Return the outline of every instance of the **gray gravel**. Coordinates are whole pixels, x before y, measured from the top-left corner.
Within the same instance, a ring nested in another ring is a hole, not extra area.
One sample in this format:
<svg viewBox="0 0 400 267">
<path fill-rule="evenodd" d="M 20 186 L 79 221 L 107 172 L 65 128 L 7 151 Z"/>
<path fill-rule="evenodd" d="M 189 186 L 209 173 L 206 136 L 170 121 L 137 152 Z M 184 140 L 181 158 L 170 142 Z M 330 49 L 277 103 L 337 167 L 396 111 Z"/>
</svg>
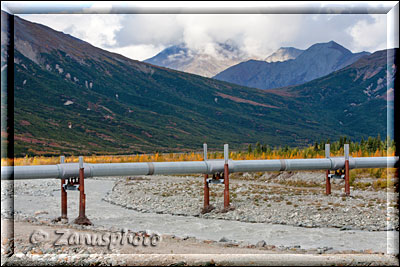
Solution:
<svg viewBox="0 0 400 267">
<path fill-rule="evenodd" d="M 319 183 L 323 186 L 323 174 L 313 173 L 294 174 L 290 175 L 259 174 L 255 177 L 250 174 L 245 174 L 241 177 L 232 175 L 231 184 L 231 202 L 235 209 L 225 213 L 221 212 L 223 205 L 223 185 L 211 185 L 211 202 L 216 208 L 206 215 L 200 212 L 203 206 L 203 178 L 199 176 L 148 176 L 115 178 L 87 179 L 85 184 L 87 199 L 87 214 L 94 225 L 82 229 L 116 230 L 126 227 L 137 232 L 144 231 L 176 236 L 183 239 L 210 240 L 226 246 L 248 246 L 260 249 L 269 249 L 292 252 L 296 250 L 314 254 L 349 253 L 372 253 L 381 252 L 386 254 L 390 235 L 399 235 L 397 231 L 384 232 L 376 230 L 387 230 L 386 221 L 391 229 L 398 228 L 398 210 L 390 206 L 388 216 L 386 206 L 387 192 L 367 190 L 368 191 L 352 190 L 352 197 L 343 197 L 340 183 L 335 185 L 332 196 L 324 196 L 324 186 L 303 187 L 289 186 L 281 183 L 291 180 L 310 182 L 320 179 Z M 15 203 L 15 220 L 47 225 L 60 213 L 60 180 L 53 180 L 33 180 L 15 181 L 14 193 L 10 182 L 2 181 L 2 219 L 11 217 L 12 204 L 8 208 L 6 204 Z M 77 214 L 79 192 L 68 191 L 68 214 L 71 219 L 69 225 L 75 228 L 81 228 L 70 223 Z M 17 242 L 18 250 L 29 255 L 33 248 Z M 70 252 L 69 258 L 74 261 L 73 255 L 90 254 L 94 251 L 88 250 Z M 112 258 L 105 257 L 104 265 L 111 264 Z M 396 200 L 398 195 L 389 193 L 391 199 Z M 61 253 L 50 249 L 47 253 Z M 394 246 L 390 251 L 399 251 Z"/>
<path fill-rule="evenodd" d="M 338 185 L 338 189 L 332 190 L 332 194 L 327 197 L 324 193 L 324 174 L 309 172 L 296 173 L 289 176 L 287 172 L 272 178 L 269 173 L 262 176 L 256 180 L 249 179 L 251 174 L 243 174 L 246 180 L 234 179 L 230 180 L 230 191 L 231 203 L 235 210 L 223 213 L 223 197 L 224 185 L 210 184 L 210 204 L 216 208 L 207 214 L 200 214 L 203 207 L 203 178 L 190 176 L 184 177 L 158 176 L 151 176 L 131 177 L 117 182 L 112 191 L 104 197 L 105 201 L 125 208 L 143 212 L 191 216 L 212 219 L 222 219 L 254 223 L 267 223 L 289 225 L 311 228 L 312 227 L 322 227 L 339 228 L 343 230 L 358 230 L 381 231 L 398 229 L 398 209 L 394 208 L 398 194 L 388 193 L 384 190 L 379 191 L 369 190 L 364 191 L 351 189 L 351 197 L 346 197 L 342 191 L 344 186 Z M 304 187 L 310 180 L 314 183 L 312 187 Z M 303 187 L 293 186 L 297 181 L 304 181 L 298 185 Z M 282 185 L 289 180 L 292 186 Z M 392 201 L 388 203 L 388 194 L 391 194 Z"/>
</svg>

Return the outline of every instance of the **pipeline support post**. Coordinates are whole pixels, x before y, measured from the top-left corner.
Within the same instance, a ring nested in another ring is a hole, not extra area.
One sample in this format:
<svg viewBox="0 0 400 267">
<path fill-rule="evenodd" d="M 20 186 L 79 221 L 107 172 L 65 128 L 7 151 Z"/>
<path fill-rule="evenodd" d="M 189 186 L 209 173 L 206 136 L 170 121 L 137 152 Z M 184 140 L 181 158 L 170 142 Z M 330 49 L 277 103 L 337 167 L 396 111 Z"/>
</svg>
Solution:
<svg viewBox="0 0 400 267">
<path fill-rule="evenodd" d="M 208 177 L 208 174 L 204 174 L 204 209 L 207 209 L 209 206 L 209 186 L 207 181 Z"/>
<path fill-rule="evenodd" d="M 68 222 L 67 211 L 67 192 L 64 186 L 65 182 L 65 179 L 61 179 L 61 217 L 61 221 L 65 221 Z M 62 156 L 60 158 L 60 163 L 63 164 L 65 163 L 65 158 L 66 157 Z"/>
<path fill-rule="evenodd" d="M 208 174 L 204 174 L 204 209 L 202 210 L 207 211 L 209 207 L 209 186 L 207 181 L 208 177 Z M 203 158 L 206 163 L 207 159 L 207 145 L 205 142 L 203 145 L 204 155 L 204 157 Z"/>
<path fill-rule="evenodd" d="M 344 146 L 345 166 L 345 193 L 348 197 L 350 194 L 350 183 L 349 178 L 350 180 L 349 173 L 349 144 L 345 144 Z"/>
<path fill-rule="evenodd" d="M 85 225 L 92 225 L 92 224 L 85 214 L 85 207 L 86 201 L 84 189 L 84 175 L 83 158 L 81 155 L 79 158 L 79 189 L 80 193 L 79 210 L 79 216 L 75 219 L 74 223 L 76 224 Z"/>
<path fill-rule="evenodd" d="M 65 186 L 66 180 L 61 178 L 61 186 L 60 190 L 61 194 L 61 216 L 54 219 L 53 222 L 59 222 L 66 223 L 68 222 L 67 211 L 67 194 Z M 65 162 L 65 158 L 66 157 L 62 156 L 60 158 L 60 164 L 64 164 Z"/>
<path fill-rule="evenodd" d="M 330 195 L 331 193 L 331 184 L 329 174 L 330 174 L 330 170 L 326 170 L 326 195 Z M 325 144 L 325 156 L 326 158 L 330 158 L 330 144 Z"/>
<path fill-rule="evenodd" d="M 229 156 L 229 149 L 228 144 L 225 144 L 224 147 L 224 162 L 225 160 L 224 169 L 224 182 L 225 186 L 224 193 L 224 209 L 226 210 L 228 209 L 230 205 L 229 194 L 229 168 L 228 164 Z"/>
</svg>

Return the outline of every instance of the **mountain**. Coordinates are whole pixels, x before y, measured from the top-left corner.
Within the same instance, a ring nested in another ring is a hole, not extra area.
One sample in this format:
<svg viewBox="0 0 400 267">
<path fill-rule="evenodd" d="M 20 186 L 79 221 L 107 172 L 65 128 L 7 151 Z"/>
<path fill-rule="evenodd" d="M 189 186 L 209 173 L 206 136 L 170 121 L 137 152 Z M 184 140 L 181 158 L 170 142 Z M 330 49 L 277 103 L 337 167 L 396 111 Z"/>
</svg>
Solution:
<svg viewBox="0 0 400 267">
<path fill-rule="evenodd" d="M 120 55 L 102 50 L 72 36 L 55 31 L 48 27 L 21 19 L 15 16 L 14 77 L 14 147 L 16 156 L 28 154 L 122 154 L 148 152 L 192 151 L 202 147 L 203 142 L 207 142 L 210 148 L 219 149 L 226 141 L 233 148 L 245 147 L 244 143 L 262 141 L 266 143 L 283 144 L 287 142 L 283 136 L 276 134 L 276 130 L 285 128 L 280 122 L 290 121 L 296 113 L 283 106 L 283 97 L 274 94 L 230 84 L 129 59 Z M 294 134 L 289 142 L 307 143 L 317 131 L 318 126 L 307 129 L 302 120 L 286 130 Z M 6 38 L 2 38 L 2 72 L 7 70 L 5 51 Z M 8 34 L 2 22 L 2 37 Z M 2 11 L 2 21 L 8 15 Z M 7 134 L 2 132 L 2 142 Z M 2 79 L 2 87 L 7 80 Z"/>
<path fill-rule="evenodd" d="M 396 75 L 396 68 L 394 64 L 387 62 L 392 62 L 399 49 L 390 49 L 376 52 L 370 55 L 363 57 L 354 63 L 340 70 L 320 78 L 301 85 L 277 89 L 281 95 L 291 95 L 304 104 L 298 111 L 303 112 L 312 109 L 314 112 L 319 114 L 321 120 L 330 125 L 331 129 L 349 129 L 356 125 L 358 131 L 368 133 L 373 136 L 371 130 L 374 129 L 384 137 L 386 136 L 388 127 L 393 123 L 391 115 L 387 121 L 387 114 L 394 114 L 394 79 Z M 276 91 L 272 89 L 267 91 Z"/>
<path fill-rule="evenodd" d="M 269 62 L 267 63 L 276 62 L 281 62 L 286 61 L 290 59 L 294 59 L 301 54 L 304 50 L 302 50 L 292 47 L 281 47 L 276 51 L 265 59 L 264 61 Z"/>
<path fill-rule="evenodd" d="M 386 121 L 386 101 L 383 97 L 384 88 L 376 89 L 376 84 L 384 84 L 386 65 L 385 52 L 363 63 L 342 74 L 343 70 L 309 83 L 318 82 L 310 86 L 280 88 L 276 90 L 261 90 L 237 85 L 136 61 L 95 47 L 88 43 L 48 27 L 21 19 L 15 16 L 14 77 L 14 148 L 16 156 L 31 155 L 56 155 L 127 154 L 147 152 L 171 152 L 201 150 L 203 142 L 207 142 L 210 149 L 221 150 L 224 143 L 229 143 L 232 149 L 245 149 L 249 143 L 262 142 L 271 146 L 290 145 L 308 145 L 323 138 L 337 139 L 341 135 L 346 135 L 354 139 L 380 134 L 385 137 L 386 128 L 381 127 Z M 7 31 L 2 22 L 2 74 L 8 69 L 5 50 Z M 320 102 L 328 103 L 330 98 L 336 101 L 332 108 L 326 108 Z M 2 144 L 6 141 L 7 132 L 2 132 Z M 319 97 L 318 87 L 322 90 L 323 101 Z M 6 86 L 6 79 L 1 79 L 2 87 Z M 343 112 L 351 109 L 352 117 Z M 2 21 L 8 15 L 2 11 Z M 7 97 L 2 93 L 2 101 Z M 308 99 L 308 93 L 314 94 Z M 348 99 L 340 101 L 342 96 Z"/>
<path fill-rule="evenodd" d="M 213 53 L 206 53 L 187 48 L 185 44 L 174 45 L 165 49 L 153 57 L 142 61 L 148 63 L 155 65 L 169 68 L 190 73 L 197 74 L 206 77 L 211 77 L 233 65 L 248 59 L 239 49 L 232 44 L 226 43 L 218 43 L 213 47 L 214 51 Z"/>
<path fill-rule="evenodd" d="M 314 44 L 295 58 L 282 62 L 274 62 L 270 63 L 263 61 L 251 60 L 243 62 L 229 68 L 214 76 L 215 79 L 240 85 L 262 89 L 267 89 L 287 86 L 301 84 L 326 75 L 349 65 L 356 61 L 363 56 L 367 55 L 370 53 L 364 52 L 354 54 L 347 49 L 332 41 L 331 42 Z"/>
</svg>

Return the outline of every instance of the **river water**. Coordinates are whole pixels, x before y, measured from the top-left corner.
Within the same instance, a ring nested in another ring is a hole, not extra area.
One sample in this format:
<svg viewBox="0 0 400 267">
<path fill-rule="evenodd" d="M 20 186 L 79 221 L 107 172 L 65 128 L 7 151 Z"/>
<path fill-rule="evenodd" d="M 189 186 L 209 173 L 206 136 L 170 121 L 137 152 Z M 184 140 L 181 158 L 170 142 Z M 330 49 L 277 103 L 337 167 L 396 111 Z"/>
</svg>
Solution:
<svg viewBox="0 0 400 267">
<path fill-rule="evenodd" d="M 190 236 L 202 240 L 213 240 L 218 241 L 223 238 L 235 241 L 242 241 L 254 244 L 263 239 L 268 245 L 283 246 L 300 246 L 304 249 L 314 249 L 326 247 L 341 251 L 346 250 L 371 250 L 375 252 L 392 253 L 395 248 L 393 238 L 399 234 L 395 231 L 370 231 L 352 230 L 344 231 L 334 228 L 307 228 L 284 225 L 261 223 L 251 223 L 185 216 L 179 216 L 164 214 L 142 213 L 111 204 L 102 200 L 106 193 L 112 190 L 115 180 L 111 179 L 96 180 L 92 179 L 85 179 L 86 203 L 86 215 L 95 226 L 126 228 L 135 231 L 147 230 L 161 234 L 169 234 L 181 237 Z M 45 211 L 49 213 L 38 215 L 43 219 L 51 219 L 60 216 L 60 190 L 55 185 L 60 184 L 57 179 L 52 186 L 40 185 L 42 180 L 30 180 L 28 181 L 15 181 L 15 188 L 25 186 L 37 188 L 39 185 L 40 190 L 26 191 L 20 194 L 15 189 L 14 202 L 14 208 L 16 213 L 32 216 L 38 211 Z M 71 222 L 78 216 L 79 191 L 68 191 L 68 217 Z M 2 208 L 6 201 L 2 196 Z"/>
</svg>

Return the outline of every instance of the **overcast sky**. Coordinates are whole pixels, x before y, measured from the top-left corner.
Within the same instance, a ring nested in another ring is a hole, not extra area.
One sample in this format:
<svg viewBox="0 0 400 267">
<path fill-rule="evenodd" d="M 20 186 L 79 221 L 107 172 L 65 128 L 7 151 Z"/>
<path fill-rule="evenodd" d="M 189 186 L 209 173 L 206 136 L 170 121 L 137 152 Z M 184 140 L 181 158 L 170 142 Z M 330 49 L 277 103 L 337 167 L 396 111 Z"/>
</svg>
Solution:
<svg viewBox="0 0 400 267">
<path fill-rule="evenodd" d="M 132 59 L 143 60 L 153 56 L 168 46 L 184 43 L 190 48 L 207 53 L 214 53 L 213 47 L 215 43 L 231 42 L 237 45 L 244 53 L 256 58 L 265 58 L 280 47 L 292 46 L 301 49 L 305 49 L 315 43 L 335 41 L 354 52 L 367 51 L 372 52 L 387 48 L 387 23 L 385 14 L 341 14 L 337 15 L 327 14 L 168 14 L 30 14 L 20 15 L 16 14 L 24 19 L 46 25 L 56 30 L 64 32 L 86 41 L 98 47 L 121 54 Z"/>
</svg>

